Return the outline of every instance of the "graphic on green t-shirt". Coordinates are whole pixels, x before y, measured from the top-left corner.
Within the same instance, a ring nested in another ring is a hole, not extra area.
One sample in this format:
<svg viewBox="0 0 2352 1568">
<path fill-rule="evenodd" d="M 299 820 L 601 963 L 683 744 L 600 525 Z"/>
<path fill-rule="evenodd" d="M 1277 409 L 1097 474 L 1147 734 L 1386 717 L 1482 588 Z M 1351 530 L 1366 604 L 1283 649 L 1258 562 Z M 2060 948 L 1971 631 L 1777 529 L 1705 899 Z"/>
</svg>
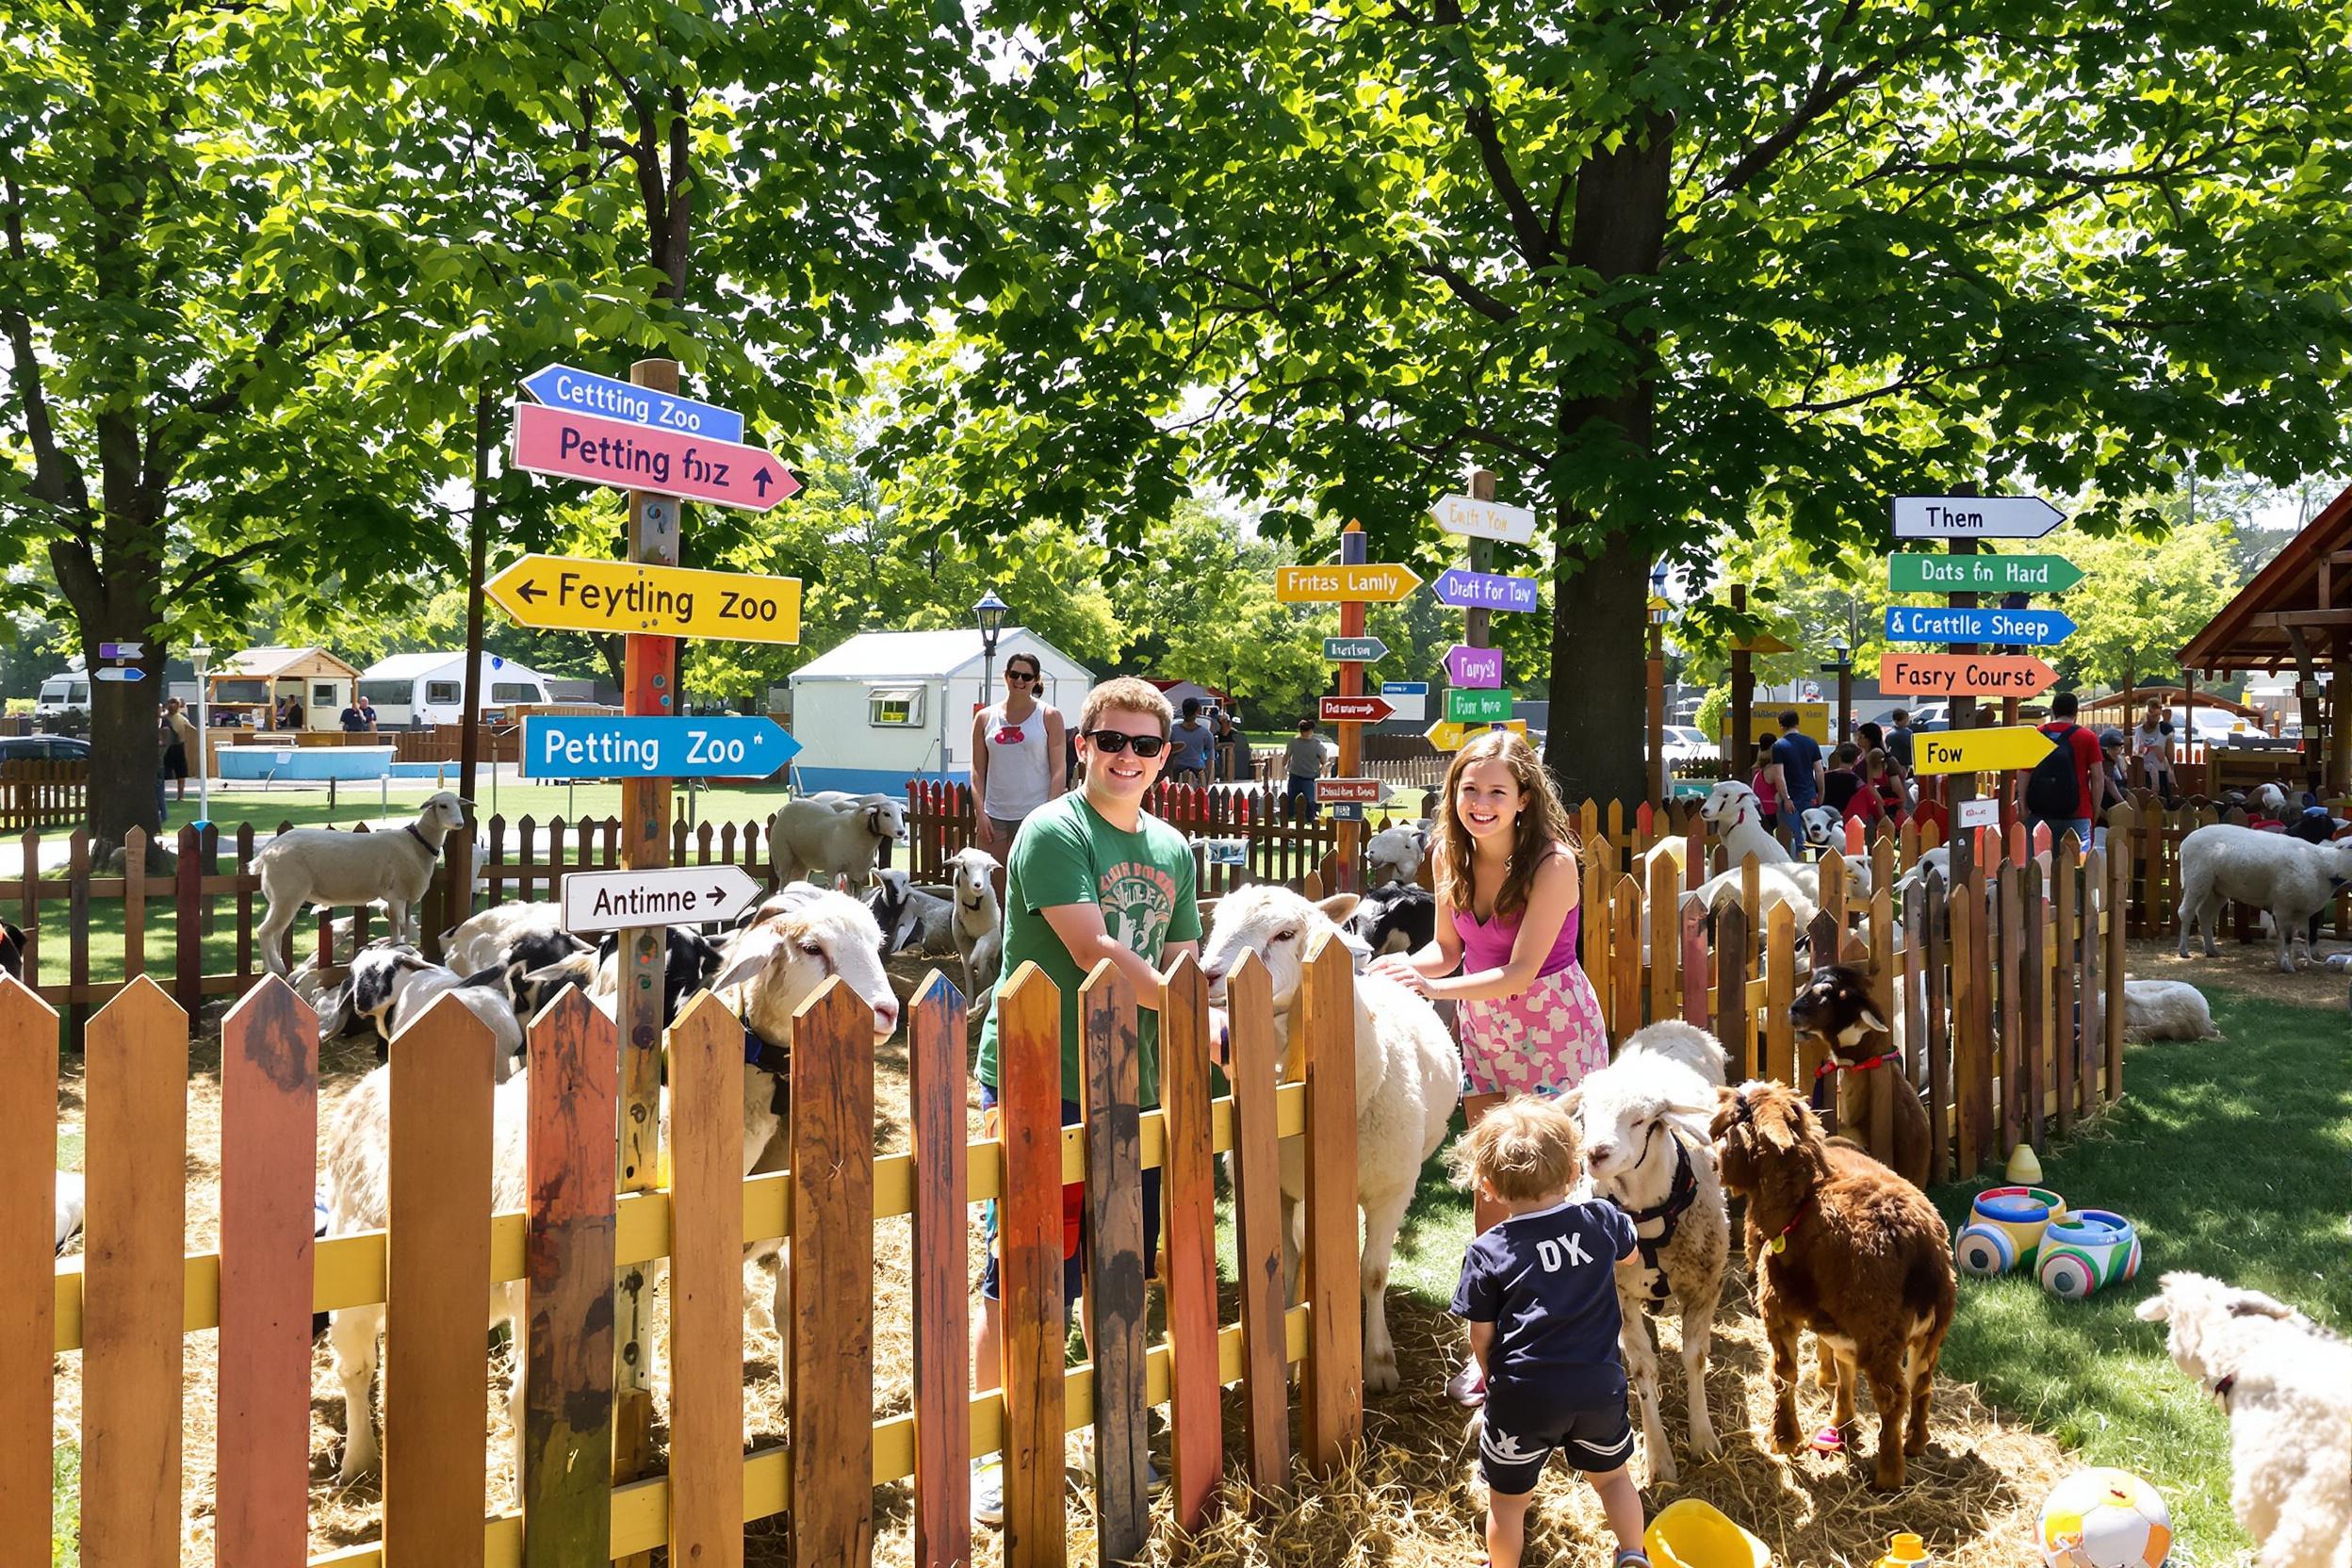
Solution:
<svg viewBox="0 0 2352 1568">
<path fill-rule="evenodd" d="M 1083 1098 L 1079 991 L 1086 975 L 1041 912 L 1047 908 L 1080 904 L 1097 905 L 1111 939 L 1160 969 L 1168 943 L 1198 940 L 1200 934 L 1194 862 L 1181 833 L 1147 813 L 1133 833 L 1110 825 L 1075 791 L 1046 805 L 1023 823 L 1008 860 L 1001 984 L 1027 962 L 1037 963 L 1060 991 L 1063 1099 Z M 1138 1010 L 1140 1100 L 1145 1107 L 1157 1104 L 1156 1013 Z M 993 1087 L 997 1082 L 997 1017 L 992 1009 L 984 1025 L 975 1070 L 981 1083 Z"/>
</svg>

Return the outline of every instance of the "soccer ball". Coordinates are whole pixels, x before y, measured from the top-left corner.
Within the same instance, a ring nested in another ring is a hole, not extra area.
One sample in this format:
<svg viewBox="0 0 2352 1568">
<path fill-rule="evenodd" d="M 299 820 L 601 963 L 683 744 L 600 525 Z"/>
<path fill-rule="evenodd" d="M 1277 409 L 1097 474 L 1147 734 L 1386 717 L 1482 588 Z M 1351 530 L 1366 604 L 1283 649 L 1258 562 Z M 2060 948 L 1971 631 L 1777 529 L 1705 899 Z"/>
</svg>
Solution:
<svg viewBox="0 0 2352 1568">
<path fill-rule="evenodd" d="M 2164 1568 L 2172 1540 L 2168 1510 L 2160 1494 L 2140 1478 L 2120 1469 L 2098 1468 L 2076 1472 L 2052 1489 L 2040 1512 L 2036 1536 L 2046 1568 Z"/>
</svg>

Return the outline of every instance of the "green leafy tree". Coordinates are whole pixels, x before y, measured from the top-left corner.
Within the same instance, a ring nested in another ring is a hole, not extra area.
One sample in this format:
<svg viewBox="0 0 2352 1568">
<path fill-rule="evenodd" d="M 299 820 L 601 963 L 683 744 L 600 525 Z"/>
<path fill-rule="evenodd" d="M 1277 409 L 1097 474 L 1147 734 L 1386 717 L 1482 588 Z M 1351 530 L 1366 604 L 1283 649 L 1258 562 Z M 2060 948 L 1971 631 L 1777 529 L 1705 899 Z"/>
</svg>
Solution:
<svg viewBox="0 0 2352 1568">
<path fill-rule="evenodd" d="M 985 101 L 993 168 L 956 285 L 970 357 L 909 404 L 901 447 L 952 445 L 960 482 L 932 498 L 933 526 L 952 531 L 1020 501 L 1128 547 L 1194 482 L 1297 500 L 1266 505 L 1266 525 L 1297 540 L 1361 517 L 1382 556 L 1427 543 L 1423 508 L 1479 462 L 1544 519 L 1539 548 L 1499 554 L 1550 580 L 1550 688 L 1578 722 L 1552 727 L 1549 762 L 1573 795 L 1640 794 L 1644 574 L 1663 555 L 1707 578 L 1718 530 L 1780 521 L 1819 546 L 1882 548 L 1889 495 L 1964 484 L 2124 496 L 2164 492 L 2189 451 L 2282 480 L 2342 450 L 2330 396 L 2345 369 L 2352 54 L 2342 7 L 2022 4 L 1694 6 L 1665 0 L 1576 8 L 1366 0 L 1307 8 L 1223 0 L 1159 8 L 1115 3 L 997 7 L 1022 47 Z M 2111 502 L 2088 520 L 2112 529 L 2129 509 Z"/>
<path fill-rule="evenodd" d="M 2180 680 L 2174 655 L 2227 604 L 2238 585 L 2235 530 L 2228 520 L 2208 518 L 2192 525 L 2180 522 L 2161 539 L 2123 534 L 2099 538 L 2068 525 L 2034 547 L 2071 561 L 2086 574 L 2082 583 L 2051 602 L 2075 621 L 2078 629 L 2055 649 L 2044 651 L 2066 685 L 2096 690 Z"/>
</svg>

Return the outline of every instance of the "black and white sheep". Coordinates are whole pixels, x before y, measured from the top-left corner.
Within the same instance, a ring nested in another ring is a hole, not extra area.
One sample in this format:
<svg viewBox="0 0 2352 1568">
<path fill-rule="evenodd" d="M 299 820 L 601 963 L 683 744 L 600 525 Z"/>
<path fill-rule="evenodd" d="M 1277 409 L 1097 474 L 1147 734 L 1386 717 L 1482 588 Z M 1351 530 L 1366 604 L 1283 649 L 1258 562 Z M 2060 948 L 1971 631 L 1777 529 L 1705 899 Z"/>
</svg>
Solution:
<svg viewBox="0 0 2352 1568">
<path fill-rule="evenodd" d="M 282 939 L 305 906 L 351 906 L 383 902 L 394 941 L 416 942 L 416 910 L 438 868 L 443 844 L 449 834 L 464 829 L 466 801 L 444 790 L 426 798 L 416 822 L 392 829 L 361 834 L 315 827 L 291 829 L 276 836 L 254 856 L 253 862 L 269 907 L 256 935 L 269 972 L 285 977 L 288 969 L 281 953 Z"/>
<path fill-rule="evenodd" d="M 1435 940 L 1436 895 L 1413 883 L 1389 882 L 1367 889 L 1347 926 L 1374 956 L 1389 953 L 1417 951 Z"/>
<path fill-rule="evenodd" d="M 1410 823 L 1394 825 L 1371 835 L 1366 841 L 1367 881 L 1373 887 L 1413 884 L 1430 852 L 1432 823 L 1426 818 Z"/>
<path fill-rule="evenodd" d="M 662 1024 L 673 1023 L 687 999 L 707 987 L 721 966 L 722 947 L 689 927 L 672 926 L 665 933 Z M 595 979 L 588 988 L 591 1001 L 612 1013 L 621 989 L 619 934 L 608 932 L 599 939 Z"/>
</svg>

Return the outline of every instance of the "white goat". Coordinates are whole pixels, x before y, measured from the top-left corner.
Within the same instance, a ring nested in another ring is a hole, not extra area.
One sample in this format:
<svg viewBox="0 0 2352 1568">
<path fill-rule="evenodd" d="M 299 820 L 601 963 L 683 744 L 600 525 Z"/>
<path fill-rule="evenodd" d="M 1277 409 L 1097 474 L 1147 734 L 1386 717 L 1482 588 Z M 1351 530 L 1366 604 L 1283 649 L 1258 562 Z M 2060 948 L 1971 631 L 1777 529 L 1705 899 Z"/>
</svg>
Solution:
<svg viewBox="0 0 2352 1568">
<path fill-rule="evenodd" d="M 1724 846 L 1728 863 L 1736 867 L 1751 857 L 1765 863 L 1791 861 L 1792 857 L 1769 829 L 1756 795 L 1749 786 L 1733 780 L 1718 781 L 1702 805 L 1700 814 Z"/>
<path fill-rule="evenodd" d="M 1366 841 L 1369 885 L 1376 887 L 1390 883 L 1406 884 L 1415 882 L 1422 865 L 1429 855 L 1432 825 L 1429 819 L 1420 819 L 1413 823 L 1394 825 L 1371 835 Z"/>
<path fill-rule="evenodd" d="M 1001 866 L 995 857 L 974 847 L 967 847 L 950 858 L 955 906 L 953 941 L 965 969 L 965 994 L 973 999 L 973 1016 L 980 1016 L 986 1007 L 985 991 L 991 989 L 1000 966 L 1004 918 L 994 878 Z"/>
<path fill-rule="evenodd" d="M 837 973 L 873 1008 L 877 1044 L 895 1030 L 899 1006 L 879 963 L 879 930 L 853 898 L 811 890 L 799 906 L 779 908 L 737 934 L 717 988 L 760 1043 L 788 1050 L 793 1011 Z M 331 1126 L 321 1166 L 332 1235 L 381 1228 L 388 1224 L 390 1070 L 372 1071 L 349 1095 Z M 369 1408 L 384 1308 L 374 1304 L 334 1313 L 329 1343 L 345 1400 L 347 1441 L 338 1477 L 346 1484 L 379 1468 L 379 1450 Z M 491 1206 L 496 1213 L 525 1208 L 528 1074 L 518 1074 L 495 1091 Z M 743 1069 L 745 1172 L 779 1130 L 777 1078 L 748 1058 Z M 519 1323 L 524 1299 L 521 1281 L 493 1286 L 489 1323 Z M 520 1485 L 522 1370 L 519 1352 L 508 1399 L 518 1446 L 515 1484 Z M 780 1307 L 790 1276 L 779 1266 L 776 1296 Z"/>
<path fill-rule="evenodd" d="M 1645 1315 L 1673 1303 L 1679 1311 L 1692 1452 L 1710 1459 L 1722 1450 L 1707 1410 L 1704 1383 L 1728 1248 L 1729 1224 L 1709 1127 L 1724 1075 L 1726 1053 L 1711 1034 L 1680 1021 L 1665 1021 L 1635 1032 L 1607 1068 L 1590 1074 L 1560 1102 L 1578 1121 L 1595 1195 L 1612 1201 L 1633 1219 L 1641 1250 L 1641 1266 L 1615 1271 L 1623 1322 L 1621 1350 L 1642 1413 L 1644 1446 L 1652 1483 L 1672 1483 L 1678 1474 L 1658 1413 L 1658 1359 Z"/>
<path fill-rule="evenodd" d="M 1354 983 L 1357 1134 L 1356 1191 L 1365 1224 L 1360 1280 L 1364 1315 L 1364 1387 L 1381 1394 L 1400 1386 L 1395 1347 L 1386 1323 L 1384 1297 L 1396 1233 L 1414 1191 L 1422 1166 L 1442 1141 L 1460 1091 L 1460 1057 L 1452 1037 L 1428 1001 L 1385 977 L 1359 974 Z M 1262 884 L 1241 889 L 1219 901 L 1202 959 L 1213 1004 L 1224 1004 L 1226 978 L 1246 953 L 1255 953 L 1269 972 L 1280 1047 L 1286 1052 L 1307 950 L 1318 937 L 1346 941 L 1340 925 L 1353 911 L 1354 895 L 1338 895 L 1317 905 L 1279 885 Z M 1295 1282 L 1306 1174 L 1304 1139 L 1284 1140 L 1281 1157 L 1288 1275 Z"/>
<path fill-rule="evenodd" d="M 256 934 L 269 972 L 283 976 L 288 972 L 280 951 L 281 939 L 305 906 L 339 906 L 384 903 L 394 940 L 416 942 L 415 911 L 438 868 L 442 845 L 449 833 L 463 829 L 466 801 L 445 790 L 426 798 L 416 821 L 397 829 L 358 834 L 325 828 L 296 828 L 278 835 L 254 856 L 253 864 L 270 907 Z"/>
<path fill-rule="evenodd" d="M 2285 835 L 2228 825 L 2210 825 L 2194 830 L 2181 841 L 2179 957 L 2187 957 L 2192 923 L 2198 929 L 2205 956 L 2218 956 L 2213 926 L 2225 899 L 2259 906 L 2268 912 L 2277 939 L 2279 970 L 2292 974 L 2310 960 L 2306 925 L 2352 878 L 2352 841 L 2311 845 Z"/>
<path fill-rule="evenodd" d="M 2217 1038 L 2221 1036 L 2213 1021 L 2207 998 L 2195 987 L 2184 982 L 2128 979 L 2125 983 L 2125 1038 L 2135 1041 Z"/>
<path fill-rule="evenodd" d="M 852 886 L 862 886 L 878 864 L 883 845 L 906 839 L 907 829 L 904 802 L 884 794 L 851 795 L 839 792 L 823 792 L 785 801 L 769 823 L 771 865 L 782 884 L 814 879 L 816 874 L 849 876 Z"/>
</svg>

